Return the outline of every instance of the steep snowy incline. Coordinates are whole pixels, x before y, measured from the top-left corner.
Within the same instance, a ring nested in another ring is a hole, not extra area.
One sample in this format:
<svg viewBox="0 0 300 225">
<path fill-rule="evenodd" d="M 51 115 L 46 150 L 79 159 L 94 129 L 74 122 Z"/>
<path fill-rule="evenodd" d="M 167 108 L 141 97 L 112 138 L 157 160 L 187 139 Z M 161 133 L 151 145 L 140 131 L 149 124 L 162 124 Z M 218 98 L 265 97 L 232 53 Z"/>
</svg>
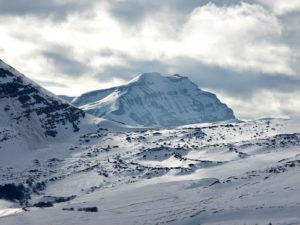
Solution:
<svg viewBox="0 0 300 225">
<path fill-rule="evenodd" d="M 168 127 L 205 122 L 214 122 L 235 119 L 233 111 L 224 104 L 220 102 L 216 95 L 211 93 L 200 90 L 197 86 L 187 78 L 179 75 L 167 76 L 163 76 L 158 73 L 144 73 L 131 81 L 125 85 L 104 90 L 90 92 L 72 100 L 72 104 L 95 116 L 105 118 L 127 124 L 136 126 L 155 127 Z"/>
<path fill-rule="evenodd" d="M 19 149 L 24 143 L 34 144 L 48 140 L 59 139 L 63 139 L 71 134 L 80 130 L 80 125 L 81 121 L 85 116 L 85 112 L 56 97 L 55 95 L 45 90 L 5 63 L 0 59 L 0 151 L 8 150 L 10 147 L 14 149 L 13 145 L 19 145 Z"/>
</svg>

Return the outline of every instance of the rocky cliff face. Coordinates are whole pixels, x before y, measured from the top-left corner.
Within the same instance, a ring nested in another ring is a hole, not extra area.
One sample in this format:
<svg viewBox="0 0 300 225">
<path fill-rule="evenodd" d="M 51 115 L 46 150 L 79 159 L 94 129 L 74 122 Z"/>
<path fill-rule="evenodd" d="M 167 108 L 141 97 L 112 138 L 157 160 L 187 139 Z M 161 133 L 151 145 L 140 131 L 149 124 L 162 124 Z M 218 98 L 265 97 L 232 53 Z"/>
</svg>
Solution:
<svg viewBox="0 0 300 225">
<path fill-rule="evenodd" d="M 187 78 L 179 75 L 167 76 L 163 76 L 157 73 L 146 73 L 137 77 L 125 85 L 104 90 L 95 91 L 84 94 L 79 97 L 72 100 L 72 104 L 95 116 L 101 117 L 131 125 L 145 126 L 168 127 L 205 122 L 213 122 L 227 120 L 235 118 L 233 111 L 220 101 L 214 94 L 200 90 L 197 86 Z"/>
<path fill-rule="evenodd" d="M 85 115 L 84 111 L 81 110 L 58 98 L 54 95 L 28 79 L 20 73 L 0 60 L 0 129 L 5 130 L 14 129 L 17 133 L 30 139 L 42 139 L 53 138 L 59 136 L 63 136 L 69 133 L 80 131 L 79 125 L 80 121 Z"/>
</svg>

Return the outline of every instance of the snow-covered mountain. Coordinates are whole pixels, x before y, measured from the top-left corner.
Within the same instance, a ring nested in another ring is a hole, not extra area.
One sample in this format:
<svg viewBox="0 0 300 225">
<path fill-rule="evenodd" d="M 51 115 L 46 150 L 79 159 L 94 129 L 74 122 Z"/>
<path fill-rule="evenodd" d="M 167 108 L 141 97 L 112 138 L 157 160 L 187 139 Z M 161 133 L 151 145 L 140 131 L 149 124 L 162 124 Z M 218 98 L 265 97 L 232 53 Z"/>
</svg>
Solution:
<svg viewBox="0 0 300 225">
<path fill-rule="evenodd" d="M 85 112 L 60 99 L 53 94 L 44 89 L 7 64 L 0 60 L 0 142 L 6 142 L 7 142 L 6 149 L 10 146 L 15 149 L 15 145 L 22 145 L 22 140 L 33 145 L 40 142 L 56 139 L 63 139 L 67 136 L 80 130 L 79 124 L 85 116 Z"/>
<path fill-rule="evenodd" d="M 72 104 L 95 116 L 105 118 L 127 124 L 137 126 L 135 125 L 150 127 L 172 127 L 182 125 L 204 122 L 212 122 L 228 120 L 235 118 L 232 110 L 222 103 L 219 100 L 214 94 L 200 90 L 197 86 L 187 78 L 179 75 L 167 76 L 163 76 L 158 73 L 144 73 L 124 85 L 108 89 L 89 92 L 71 100 Z"/>
<path fill-rule="evenodd" d="M 88 225 L 111 224 L 220 224 L 224 225 L 239 224 L 299 224 L 300 199 L 296 197 L 300 192 L 300 120 L 264 119 L 249 121 L 236 120 L 185 125 L 172 128 L 137 128 L 94 117 L 58 98 L 28 79 L 12 68 L 0 61 L 0 224 L 10 225 L 67 224 L 84 224 Z M 125 85 L 84 95 L 73 101 L 86 107 L 92 102 L 105 106 L 113 119 L 127 118 L 126 122 L 139 124 L 128 116 L 128 112 L 135 112 L 141 115 L 147 111 L 162 116 L 163 110 L 159 111 L 161 104 L 165 110 L 172 108 L 172 120 L 182 112 L 186 122 L 190 122 L 189 117 L 201 112 L 208 117 L 210 112 L 218 119 L 227 119 L 234 118 L 233 113 L 212 94 L 200 90 L 186 78 L 179 76 L 163 77 L 158 74 L 144 74 Z M 193 102 L 199 109 L 193 113 Z M 158 124 L 161 120 L 155 117 L 158 126 L 170 124 Z M 123 109 L 120 114 L 113 113 Z"/>
</svg>

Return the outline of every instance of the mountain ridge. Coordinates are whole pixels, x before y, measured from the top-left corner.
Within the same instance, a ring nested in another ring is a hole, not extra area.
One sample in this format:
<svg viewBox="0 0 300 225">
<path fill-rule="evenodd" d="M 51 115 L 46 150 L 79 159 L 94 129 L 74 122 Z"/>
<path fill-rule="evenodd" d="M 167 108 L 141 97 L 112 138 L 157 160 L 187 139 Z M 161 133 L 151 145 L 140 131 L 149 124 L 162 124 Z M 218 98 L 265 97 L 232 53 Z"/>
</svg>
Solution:
<svg viewBox="0 0 300 225">
<path fill-rule="evenodd" d="M 26 139 L 40 141 L 55 138 L 60 136 L 64 137 L 70 133 L 79 131 L 80 129 L 79 125 L 81 121 L 85 116 L 85 112 L 73 106 L 67 102 L 62 100 L 26 77 L 21 73 L 1 60 L 0 61 L 0 105 L 2 109 L 0 113 L 0 125 L 1 129 L 8 130 L 18 134 Z"/>
<path fill-rule="evenodd" d="M 126 84 L 119 86 L 106 89 L 97 90 L 85 93 L 78 97 L 72 99 L 72 104 L 95 116 L 113 120 L 130 125 L 136 125 L 160 127 L 169 127 L 181 125 L 186 125 L 191 123 L 212 122 L 235 119 L 233 111 L 220 101 L 215 94 L 200 90 L 197 85 L 190 81 L 187 77 L 176 74 L 172 76 L 163 76 L 155 72 L 153 73 L 144 73 L 134 78 Z"/>
</svg>

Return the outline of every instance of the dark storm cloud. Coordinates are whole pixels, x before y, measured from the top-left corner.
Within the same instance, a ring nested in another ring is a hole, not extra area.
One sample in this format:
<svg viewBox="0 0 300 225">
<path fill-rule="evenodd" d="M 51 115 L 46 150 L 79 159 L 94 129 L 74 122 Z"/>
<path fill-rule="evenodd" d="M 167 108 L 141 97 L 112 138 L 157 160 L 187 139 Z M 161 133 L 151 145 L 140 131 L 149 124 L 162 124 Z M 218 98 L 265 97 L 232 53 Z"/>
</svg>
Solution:
<svg viewBox="0 0 300 225">
<path fill-rule="evenodd" d="M 279 17 L 280 20 L 283 25 L 282 40 L 282 42 L 284 42 L 289 46 L 295 51 L 297 55 L 294 55 L 294 59 L 291 66 L 292 66 L 293 70 L 297 72 L 299 77 L 300 77 L 300 30 L 300 13 L 298 12 L 290 12 L 292 13 L 285 14 Z"/>
<path fill-rule="evenodd" d="M 82 76 L 88 72 L 89 68 L 86 64 L 75 59 L 70 56 L 69 57 L 70 51 L 71 50 L 62 48 L 63 49 L 57 50 L 59 49 L 53 50 L 49 50 L 42 52 L 43 56 L 53 64 L 56 70 L 66 76 L 74 77 L 75 76 L 77 77 Z"/>
<path fill-rule="evenodd" d="M 48 0 L 0 0 L 0 12 L 1 16 L 10 15 L 18 16 L 31 15 L 41 17 L 50 17 L 56 20 L 64 19 L 70 12 L 76 11 L 80 11 L 85 10 L 92 7 L 95 1 L 89 1 L 84 3 L 79 1 L 68 2 L 60 3 L 58 1 Z"/>
<path fill-rule="evenodd" d="M 180 0 L 170 0 L 160 1 L 162 0 L 144 1 L 144 2 L 133 0 L 130 0 L 121 2 L 117 1 L 109 1 L 110 9 L 110 14 L 115 18 L 121 23 L 124 23 L 130 26 L 140 24 L 145 18 L 150 17 L 159 19 L 160 15 L 158 14 L 162 11 L 167 10 L 166 12 L 170 13 L 169 17 L 175 16 L 177 21 L 181 23 L 185 22 L 186 17 L 194 8 L 203 6 L 209 3 L 213 3 L 218 6 L 229 6 L 238 4 L 242 1 L 238 0 L 190 0 L 186 1 Z M 249 3 L 253 3 L 253 0 L 245 0 Z"/>
<path fill-rule="evenodd" d="M 127 58 L 126 62 L 127 62 L 129 66 L 109 66 L 105 67 L 103 72 L 96 74 L 95 77 L 100 81 L 101 81 L 105 82 L 110 81 L 114 78 L 118 78 L 126 80 L 129 80 L 140 74 L 147 72 L 159 72 L 163 74 L 167 74 L 167 68 L 165 64 L 163 62 L 156 60 L 149 61 L 145 60 L 141 60 L 133 59 L 128 56 L 123 56 Z"/>
<path fill-rule="evenodd" d="M 300 46 L 300 13 L 298 12 L 292 12 L 288 14 L 285 14 L 279 17 L 280 20 L 284 26 L 283 25 L 284 30 L 283 37 L 284 40 L 291 45 Z"/>
<path fill-rule="evenodd" d="M 173 63 L 172 71 L 176 71 L 178 73 L 189 77 L 193 81 L 201 88 L 206 88 L 220 91 L 224 92 L 228 95 L 246 99 L 251 99 L 258 91 L 263 90 L 271 90 L 280 92 L 291 93 L 299 89 L 300 85 L 300 78 L 293 77 L 282 74 L 268 74 L 249 72 L 238 72 L 228 69 L 216 66 L 206 65 L 196 60 L 189 58 L 177 58 Z"/>
<path fill-rule="evenodd" d="M 165 1 L 165 3 L 174 9 L 181 11 L 185 13 L 188 13 L 194 9 L 194 8 L 199 7 L 212 3 L 218 6 L 228 6 L 237 5 L 241 3 L 241 0 L 190 0 L 186 1 L 178 0 L 167 0 L 169 1 Z M 245 2 L 250 3 L 254 3 L 254 0 L 246 0 L 242 2 Z"/>
<path fill-rule="evenodd" d="M 145 16 L 146 16 L 146 12 L 154 10 L 152 9 L 154 8 L 146 7 L 140 2 L 118 2 L 112 1 L 110 4 L 110 12 L 113 17 L 118 19 L 120 23 L 121 22 L 124 22 L 129 24 L 133 24 L 142 21 Z"/>
</svg>

